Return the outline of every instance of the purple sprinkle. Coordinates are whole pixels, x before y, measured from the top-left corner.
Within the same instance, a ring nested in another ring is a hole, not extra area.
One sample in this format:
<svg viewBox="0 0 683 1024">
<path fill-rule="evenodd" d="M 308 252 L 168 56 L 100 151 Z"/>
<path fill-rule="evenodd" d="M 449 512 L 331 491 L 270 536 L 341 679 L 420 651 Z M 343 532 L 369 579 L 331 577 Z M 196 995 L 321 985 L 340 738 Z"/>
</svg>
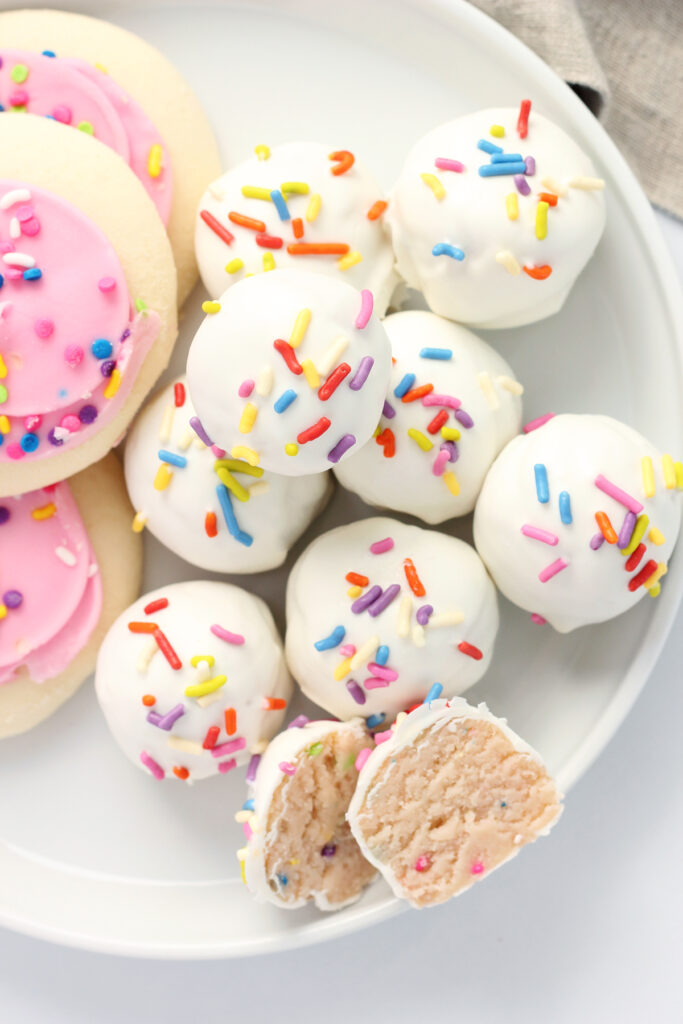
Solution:
<svg viewBox="0 0 683 1024">
<path fill-rule="evenodd" d="M 116 367 L 116 360 L 109 359 L 103 361 L 100 365 L 100 371 L 103 377 L 110 377 Z"/>
<path fill-rule="evenodd" d="M 301 728 L 306 725 L 309 721 L 308 717 L 300 713 L 287 727 L 287 729 L 297 728 Z"/>
<path fill-rule="evenodd" d="M 195 416 L 190 418 L 189 422 L 191 427 L 200 439 L 207 447 L 211 447 L 213 443 L 204 429 L 198 417 Z"/>
<path fill-rule="evenodd" d="M 524 161 L 526 169 L 525 174 L 530 176 L 535 174 L 536 167 L 535 162 L 535 158 L 532 156 L 528 156 L 524 158 Z"/>
<path fill-rule="evenodd" d="M 81 408 L 78 414 L 80 422 L 84 424 L 89 424 L 95 421 L 98 415 L 98 412 L 95 406 L 91 405 L 86 405 Z"/>
<path fill-rule="evenodd" d="M 48 441 L 54 446 L 58 447 L 63 445 L 64 440 L 56 437 L 54 427 L 48 432 Z"/>
<path fill-rule="evenodd" d="M 531 189 L 523 175 L 514 175 L 513 179 L 516 187 L 519 193 L 525 196 L 530 194 Z"/>
<path fill-rule="evenodd" d="M 601 532 L 595 534 L 592 538 L 590 542 L 590 546 L 593 550 L 597 550 L 601 547 L 604 542 L 605 538 Z"/>
<path fill-rule="evenodd" d="M 253 783 L 256 777 L 257 771 L 261 758 L 261 754 L 254 754 L 250 759 L 246 775 L 246 781 L 249 783 Z"/>
<path fill-rule="evenodd" d="M 326 857 L 331 857 L 335 855 L 336 851 L 336 845 L 328 843 L 324 845 L 321 851 L 321 856 Z"/>
<path fill-rule="evenodd" d="M 474 422 L 469 414 L 461 409 L 459 409 L 454 412 L 454 416 L 457 421 L 468 430 L 474 426 Z"/>
<path fill-rule="evenodd" d="M 342 437 L 328 454 L 327 457 L 328 461 L 337 464 L 342 457 L 356 442 L 356 437 L 351 434 L 347 434 Z"/>
<path fill-rule="evenodd" d="M 400 584 L 393 584 L 386 588 L 382 594 L 372 604 L 368 609 L 369 614 L 374 618 L 387 608 L 393 601 L 401 590 Z"/>
<path fill-rule="evenodd" d="M 355 600 L 351 606 L 352 613 L 359 614 L 363 612 L 381 596 L 382 592 L 382 588 L 378 585 L 373 585 L 367 592 Z"/>
<path fill-rule="evenodd" d="M 5 506 L 0 506 L 0 525 L 4 524 L 9 520 L 10 516 L 10 510 Z"/>
<path fill-rule="evenodd" d="M 366 701 L 366 697 L 363 691 L 359 685 L 355 680 L 351 679 L 346 682 L 346 688 L 356 703 L 362 706 Z"/>
<path fill-rule="evenodd" d="M 358 391 L 362 388 L 367 379 L 374 364 L 374 359 L 369 356 L 364 356 L 361 360 L 358 367 L 349 384 L 350 390 Z"/>
<path fill-rule="evenodd" d="M 22 593 L 16 590 L 9 590 L 3 594 L 2 601 L 8 608 L 15 609 L 21 605 L 23 601 L 23 597 Z"/>
<path fill-rule="evenodd" d="M 631 511 L 627 511 L 618 537 L 617 546 L 621 549 L 627 547 L 631 539 L 636 523 L 636 515 Z"/>
<path fill-rule="evenodd" d="M 131 331 L 129 327 L 128 327 L 126 328 L 125 328 L 120 338 L 120 342 L 124 342 L 126 340 L 130 337 Z"/>
<path fill-rule="evenodd" d="M 416 614 L 417 622 L 422 626 L 426 626 L 433 611 L 433 606 L 429 604 L 426 604 L 419 607 Z"/>
<path fill-rule="evenodd" d="M 394 409 L 390 403 L 385 400 L 382 411 L 382 415 L 388 419 L 393 419 L 396 414 Z"/>
<path fill-rule="evenodd" d="M 174 723 L 185 714 L 185 708 L 181 702 L 164 715 L 162 715 L 152 709 L 147 716 L 147 721 L 165 731 L 170 731 Z"/>
<path fill-rule="evenodd" d="M 449 462 L 454 463 L 459 459 L 459 451 L 456 443 L 452 441 L 445 441 L 440 446 L 440 451 L 448 451 L 449 455 Z"/>
</svg>

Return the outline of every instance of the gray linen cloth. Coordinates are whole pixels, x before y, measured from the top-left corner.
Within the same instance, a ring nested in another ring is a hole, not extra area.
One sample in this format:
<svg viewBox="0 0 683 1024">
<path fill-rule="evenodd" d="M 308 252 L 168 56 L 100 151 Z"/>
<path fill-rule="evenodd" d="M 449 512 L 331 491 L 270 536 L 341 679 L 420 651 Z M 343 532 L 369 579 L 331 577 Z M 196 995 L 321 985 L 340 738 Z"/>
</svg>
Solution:
<svg viewBox="0 0 683 1024">
<path fill-rule="evenodd" d="M 683 219 L 683 0 L 470 0 L 520 38 L 568 82 L 600 119 L 629 162 L 652 202 Z"/>
</svg>

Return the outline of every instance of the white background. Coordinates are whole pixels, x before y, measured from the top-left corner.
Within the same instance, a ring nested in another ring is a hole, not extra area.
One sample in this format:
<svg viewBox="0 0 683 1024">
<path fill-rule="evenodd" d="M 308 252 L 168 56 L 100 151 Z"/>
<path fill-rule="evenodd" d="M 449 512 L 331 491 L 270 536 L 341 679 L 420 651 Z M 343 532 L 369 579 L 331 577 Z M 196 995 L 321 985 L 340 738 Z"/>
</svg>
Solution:
<svg viewBox="0 0 683 1024">
<path fill-rule="evenodd" d="M 7 1024 L 146 1024 L 205 1021 L 237 1024 L 241 1019 L 282 1024 L 357 1024 L 361 1022 L 440 1022 L 528 1024 L 667 1024 L 683 1020 L 682 954 L 683 946 L 683 684 L 683 610 L 642 697 L 613 742 L 568 797 L 566 813 L 550 839 L 537 843 L 509 866 L 456 901 L 431 911 L 411 912 L 356 935 L 313 948 L 248 960 L 199 963 L 159 962 L 113 958 L 57 947 L 0 930 L 0 1023 Z M 659 220 L 683 279 L 683 226 L 659 214 Z"/>
</svg>

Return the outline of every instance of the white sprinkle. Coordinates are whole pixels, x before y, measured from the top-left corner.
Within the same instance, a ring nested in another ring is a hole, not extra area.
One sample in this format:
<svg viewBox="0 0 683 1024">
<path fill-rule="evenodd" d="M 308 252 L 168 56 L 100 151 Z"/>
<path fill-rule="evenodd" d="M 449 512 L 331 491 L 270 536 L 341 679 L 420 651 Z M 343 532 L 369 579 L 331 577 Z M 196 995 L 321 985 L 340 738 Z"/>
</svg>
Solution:
<svg viewBox="0 0 683 1024">
<path fill-rule="evenodd" d="M 224 189 L 219 186 L 216 182 L 212 182 L 208 187 L 208 191 L 211 196 L 218 202 L 222 201 L 225 195 Z"/>
<path fill-rule="evenodd" d="M 524 392 L 524 388 L 522 384 L 513 378 L 505 375 L 500 375 L 496 377 L 496 382 L 504 389 L 515 395 L 522 395 Z"/>
<path fill-rule="evenodd" d="M 9 312 L 13 305 L 11 301 L 0 302 L 0 319 L 3 319 L 6 313 Z"/>
<path fill-rule="evenodd" d="M 380 644 L 380 638 L 377 636 L 372 636 L 360 647 L 352 657 L 350 663 L 350 667 L 353 672 L 370 660 L 377 650 Z"/>
<path fill-rule="evenodd" d="M 21 638 L 16 641 L 15 646 L 15 650 L 18 657 L 23 657 L 30 653 L 32 647 L 29 643 L 26 638 Z"/>
<path fill-rule="evenodd" d="M 10 221 L 9 230 L 10 237 L 13 239 L 18 239 L 21 235 L 21 227 L 18 218 L 12 217 Z"/>
<path fill-rule="evenodd" d="M 175 410 L 175 403 L 171 403 L 165 407 L 160 427 L 159 438 L 160 442 L 165 443 L 169 442 L 172 434 L 173 422 Z"/>
<path fill-rule="evenodd" d="M 90 564 L 87 572 L 88 578 L 92 578 L 99 572 L 99 568 L 96 562 Z"/>
<path fill-rule="evenodd" d="M 246 846 L 241 848 L 236 851 L 236 855 L 237 859 L 241 862 L 246 860 L 248 855 L 248 849 Z"/>
<path fill-rule="evenodd" d="M 406 637 L 410 635 L 410 623 L 412 611 L 412 598 L 407 594 L 402 597 L 398 611 L 398 621 L 397 630 L 399 637 Z"/>
<path fill-rule="evenodd" d="M 602 190 L 605 186 L 605 181 L 599 178 L 584 176 L 578 176 L 569 180 L 569 186 L 573 188 L 584 190 Z"/>
<path fill-rule="evenodd" d="M 177 447 L 181 449 L 181 451 L 186 451 L 190 446 L 196 437 L 194 432 L 189 426 L 183 434 L 177 443 Z"/>
<path fill-rule="evenodd" d="M 138 672 L 145 673 L 148 669 L 152 659 L 159 649 L 155 640 L 150 640 L 145 648 L 141 652 L 136 663 L 136 668 Z"/>
<path fill-rule="evenodd" d="M 433 614 L 429 617 L 428 624 L 428 628 L 437 628 L 458 625 L 464 621 L 464 613 L 458 610 L 454 610 L 445 612 Z"/>
<path fill-rule="evenodd" d="M 541 179 L 541 184 L 543 188 L 560 196 L 565 196 L 569 193 L 567 187 L 552 177 L 548 176 Z"/>
<path fill-rule="evenodd" d="M 64 546 L 59 546 L 55 549 L 55 553 L 60 560 L 67 566 L 72 567 L 77 564 L 77 558 L 75 554 Z"/>
<path fill-rule="evenodd" d="M 173 735 L 169 735 L 168 740 L 168 745 L 176 750 L 186 753 L 201 755 L 205 752 L 201 743 Z"/>
<path fill-rule="evenodd" d="M 412 629 L 412 639 L 415 646 L 420 647 L 424 647 L 426 643 L 424 628 L 417 622 Z"/>
<path fill-rule="evenodd" d="M 198 705 L 204 708 L 208 706 L 218 700 L 222 699 L 220 694 L 217 690 L 212 693 L 208 694 L 196 699 Z"/>
<path fill-rule="evenodd" d="M 520 845 L 523 841 L 523 835 L 521 834 L 516 834 L 514 837 L 513 842 L 516 845 Z"/>
<path fill-rule="evenodd" d="M 17 189 L 7 192 L 0 200 L 0 209 L 6 210 L 16 203 L 25 202 L 29 201 L 31 198 L 31 194 L 29 190 L 24 188 L 25 189 Z"/>
<path fill-rule="evenodd" d="M 194 444 L 198 449 L 203 450 L 207 448 L 206 444 L 201 440 L 198 436 L 194 435 Z"/>
<path fill-rule="evenodd" d="M 270 488 L 270 482 L 263 480 L 258 480 L 248 488 L 250 496 L 256 496 L 267 493 Z"/>
<path fill-rule="evenodd" d="M 269 742 L 267 739 L 262 739 L 253 744 L 250 750 L 250 754 L 263 754 L 268 746 Z"/>
<path fill-rule="evenodd" d="M 508 272 L 514 276 L 520 275 L 523 269 L 511 251 L 507 250 L 502 250 L 496 254 L 496 262 L 503 266 Z"/>
<path fill-rule="evenodd" d="M 65 442 L 71 437 L 71 433 L 68 429 L 63 427 L 58 426 L 53 428 L 53 431 L 55 439 L 61 441 Z"/>
<path fill-rule="evenodd" d="M 193 681 L 193 685 L 198 685 L 208 680 L 212 675 L 212 666 L 206 661 L 199 661 L 194 670 L 195 673 Z"/>
<path fill-rule="evenodd" d="M 237 823 L 242 824 L 240 823 L 248 822 L 253 812 L 245 809 L 241 809 L 234 815 L 234 819 Z"/>
<path fill-rule="evenodd" d="M 35 266 L 35 259 L 31 256 L 27 254 L 18 252 L 10 252 L 3 255 L 3 260 L 7 265 L 16 267 L 31 268 Z"/>
<path fill-rule="evenodd" d="M 490 376 L 488 372 L 482 371 L 477 374 L 477 379 L 480 387 L 490 407 L 494 410 L 500 409 L 500 404 L 497 396 Z"/>
<path fill-rule="evenodd" d="M 323 354 L 316 364 L 317 371 L 321 377 L 325 377 L 338 363 L 342 355 L 348 346 L 349 342 L 346 337 L 340 335 L 332 344 L 325 354 Z"/>
<path fill-rule="evenodd" d="M 274 378 L 274 373 L 272 367 L 268 365 L 263 368 L 259 373 L 255 387 L 256 394 L 262 397 L 268 396 L 272 390 Z"/>
</svg>

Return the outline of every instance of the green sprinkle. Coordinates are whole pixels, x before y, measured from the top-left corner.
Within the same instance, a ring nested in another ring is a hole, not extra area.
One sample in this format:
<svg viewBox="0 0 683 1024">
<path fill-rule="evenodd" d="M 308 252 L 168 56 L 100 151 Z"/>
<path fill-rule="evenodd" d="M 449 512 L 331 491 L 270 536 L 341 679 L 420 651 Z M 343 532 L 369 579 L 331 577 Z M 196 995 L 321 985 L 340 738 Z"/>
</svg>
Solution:
<svg viewBox="0 0 683 1024">
<path fill-rule="evenodd" d="M 10 112 L 21 113 L 26 113 L 27 109 L 26 105 L 19 105 L 10 107 Z"/>
<path fill-rule="evenodd" d="M 310 746 L 307 750 L 308 756 L 313 757 L 318 756 L 323 750 L 323 742 L 316 742 Z"/>
<path fill-rule="evenodd" d="M 8 391 L 5 386 L 0 384 L 0 404 L 4 404 L 8 398 Z"/>
<path fill-rule="evenodd" d="M 135 300 L 135 307 L 137 312 L 144 312 L 148 309 L 147 305 L 143 299 L 139 298 Z"/>
<path fill-rule="evenodd" d="M 13 81 L 18 84 L 25 82 L 29 75 L 29 70 L 27 66 L 23 64 L 17 64 L 12 69 L 10 74 Z"/>
<path fill-rule="evenodd" d="M 94 137 L 95 132 L 94 128 L 91 122 L 87 121 L 81 121 L 77 126 L 78 130 L 79 130 Z"/>
<path fill-rule="evenodd" d="M 354 754 L 350 754 L 346 760 L 343 766 L 342 771 L 349 771 L 355 764 L 356 757 Z"/>
</svg>

